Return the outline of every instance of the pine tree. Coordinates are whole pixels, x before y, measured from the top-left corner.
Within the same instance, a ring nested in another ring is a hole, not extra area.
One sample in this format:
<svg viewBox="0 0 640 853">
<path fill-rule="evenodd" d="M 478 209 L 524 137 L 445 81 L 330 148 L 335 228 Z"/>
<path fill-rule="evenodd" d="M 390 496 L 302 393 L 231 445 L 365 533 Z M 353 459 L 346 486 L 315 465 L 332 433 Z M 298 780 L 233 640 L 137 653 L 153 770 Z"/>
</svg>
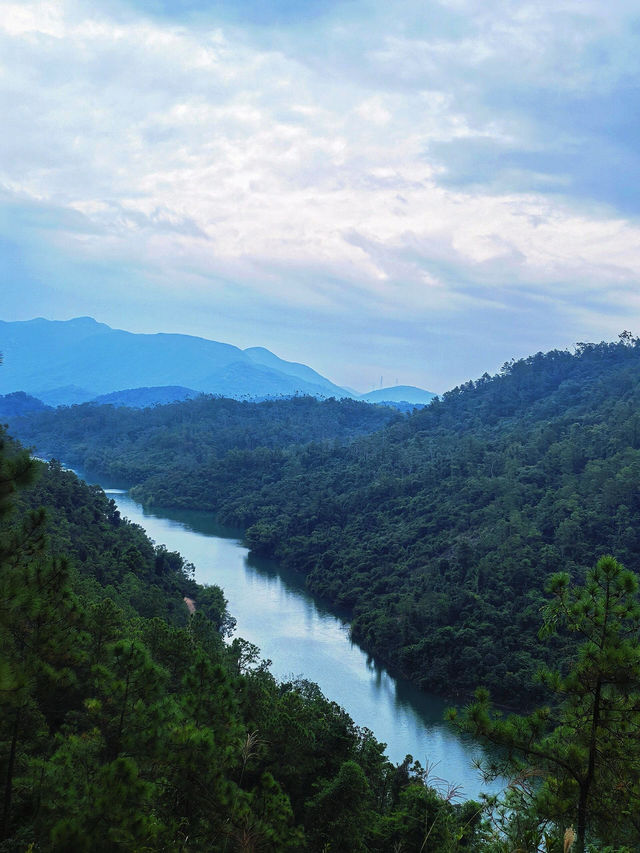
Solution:
<svg viewBox="0 0 640 853">
<path fill-rule="evenodd" d="M 553 706 L 542 708 L 527 716 L 504 717 L 493 710 L 486 690 L 476 692 L 476 700 L 462 715 L 463 728 L 506 750 L 506 760 L 493 765 L 494 772 L 512 771 L 540 775 L 543 782 L 528 789 L 530 813 L 540 826 L 547 820 L 560 836 L 571 824 L 575 826 L 575 853 L 583 853 L 589 832 L 602 842 L 635 845 L 640 844 L 640 617 L 637 576 L 606 555 L 588 574 L 583 588 L 572 585 L 567 573 L 554 574 L 548 586 L 553 598 L 546 609 L 542 635 L 549 636 L 563 627 L 578 638 L 568 672 L 545 670 L 540 676 L 557 700 Z"/>
<path fill-rule="evenodd" d="M 47 557 L 44 553 L 43 511 L 30 512 L 18 522 L 11 516 L 16 492 L 33 481 L 38 467 L 26 452 L 18 450 L 0 431 L 0 649 L 0 772 L 2 780 L 2 808 L 0 818 L 0 841 L 9 837 L 15 809 L 14 792 L 16 777 L 26 770 L 30 755 L 45 735 L 51 720 L 62 713 L 59 705 L 73 681 L 73 672 L 69 665 L 74 657 L 73 625 L 77 610 L 77 603 L 68 586 L 68 565 L 65 560 Z"/>
</svg>

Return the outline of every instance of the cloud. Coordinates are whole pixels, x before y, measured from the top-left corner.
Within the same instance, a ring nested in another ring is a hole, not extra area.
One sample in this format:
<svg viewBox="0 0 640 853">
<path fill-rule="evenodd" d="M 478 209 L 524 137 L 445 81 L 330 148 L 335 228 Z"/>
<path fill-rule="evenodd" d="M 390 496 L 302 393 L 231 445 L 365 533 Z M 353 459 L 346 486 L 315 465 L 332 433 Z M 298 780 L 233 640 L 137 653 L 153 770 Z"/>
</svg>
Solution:
<svg viewBox="0 0 640 853">
<path fill-rule="evenodd" d="M 121 2 L 119 6 L 73 0 L 0 3 L 0 104 L 8 131 L 0 140 L 0 176 L 5 256 L 42 301 L 46 281 L 55 291 L 46 302 L 74 313 L 111 312 L 102 318 L 123 327 L 155 293 L 155 307 L 144 316 L 160 328 L 205 334 L 200 318 L 216 309 L 224 315 L 214 333 L 247 336 L 246 345 L 284 341 L 290 358 L 328 364 L 334 379 L 354 383 L 338 373 L 340 360 L 354 365 L 353 375 L 386 369 L 380 357 L 365 353 L 369 339 L 392 361 L 395 351 L 416 384 L 424 367 L 409 368 L 411 350 L 423 361 L 436 356 L 420 339 L 420 328 L 434 341 L 445 325 L 458 353 L 440 358 L 441 370 L 474 371 L 479 347 L 490 362 L 498 345 L 482 339 L 497 335 L 506 360 L 521 343 L 512 327 L 528 311 L 527 345 L 573 331 L 581 338 L 609 332 L 627 314 L 639 316 L 640 225 L 632 175 L 638 171 L 638 29 L 630 2 L 605 10 L 594 0 L 553 4 L 493 2 L 354 2 L 279 3 Z"/>
<path fill-rule="evenodd" d="M 294 22 L 309 24 L 344 4 L 344 0 L 271 0 L 267 4 L 261 0 L 236 0 L 216 3 L 214 8 L 209 0 L 131 0 L 127 5 L 140 12 L 161 20 L 199 22 L 212 19 L 215 9 L 215 20 L 237 25 L 267 27 L 282 24 L 289 26 Z"/>
</svg>

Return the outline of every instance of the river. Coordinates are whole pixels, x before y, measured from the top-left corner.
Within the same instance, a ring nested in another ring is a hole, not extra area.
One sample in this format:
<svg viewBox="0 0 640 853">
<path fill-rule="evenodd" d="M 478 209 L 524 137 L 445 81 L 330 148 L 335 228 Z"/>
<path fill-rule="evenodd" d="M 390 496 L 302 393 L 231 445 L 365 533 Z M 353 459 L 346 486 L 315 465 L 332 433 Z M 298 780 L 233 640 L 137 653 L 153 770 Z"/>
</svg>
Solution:
<svg viewBox="0 0 640 853">
<path fill-rule="evenodd" d="M 424 766 L 428 762 L 434 776 L 453 786 L 460 787 L 462 798 L 475 797 L 482 790 L 497 791 L 498 785 L 485 786 L 472 762 L 481 754 L 480 747 L 470 739 L 460 737 L 443 722 L 444 701 L 419 690 L 409 682 L 393 678 L 350 639 L 347 621 L 314 600 L 306 591 L 301 578 L 294 573 L 284 571 L 273 562 L 251 557 L 236 535 L 220 527 L 204 511 L 147 511 L 122 490 L 106 489 L 109 496 L 115 500 L 122 515 L 145 529 L 152 540 L 180 553 L 196 566 L 196 581 L 203 584 L 217 584 L 222 587 L 229 604 L 229 611 L 237 621 L 236 634 L 260 647 L 262 656 L 272 661 L 271 671 L 278 678 L 302 677 L 317 683 L 327 697 L 344 707 L 357 724 L 371 729 L 378 740 L 387 744 L 386 754 L 396 764 L 410 754 Z"/>
</svg>

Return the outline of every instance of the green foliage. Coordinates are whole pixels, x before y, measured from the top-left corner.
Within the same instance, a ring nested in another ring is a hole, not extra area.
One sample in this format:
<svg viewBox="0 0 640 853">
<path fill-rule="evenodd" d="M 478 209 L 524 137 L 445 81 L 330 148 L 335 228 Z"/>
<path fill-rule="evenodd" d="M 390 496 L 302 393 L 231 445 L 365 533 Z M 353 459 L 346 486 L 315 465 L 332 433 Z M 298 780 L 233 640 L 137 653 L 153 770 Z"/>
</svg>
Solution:
<svg viewBox="0 0 640 853">
<path fill-rule="evenodd" d="M 176 448 L 179 448 L 180 465 L 183 469 L 194 470 L 228 456 L 231 465 L 256 451 L 279 449 L 296 443 L 346 441 L 378 429 L 391 421 L 403 418 L 393 409 L 347 399 L 320 401 L 313 397 L 304 396 L 253 403 L 202 394 L 195 399 L 141 410 L 89 403 L 45 411 L 31 411 L 23 417 L 7 412 L 13 432 L 26 443 L 36 443 L 40 454 L 64 458 L 67 463 L 79 466 L 84 470 L 130 484 L 139 482 L 155 472 L 173 468 L 176 462 Z"/>
<path fill-rule="evenodd" d="M 99 488 L 86 486 L 55 463 L 37 467 L 2 435 L 0 453 L 0 771 L 3 789 L 3 840 L 5 849 L 243 850 L 487 851 L 561 849 L 564 828 L 574 823 L 579 851 L 594 840 L 620 850 L 637 848 L 640 781 L 638 610 L 635 578 L 610 557 L 588 572 L 592 553 L 609 552 L 636 566 L 640 507 L 636 488 L 640 471 L 640 344 L 629 338 L 619 344 L 580 345 L 575 355 L 555 352 L 508 364 L 497 378 L 484 377 L 374 434 L 356 438 L 349 422 L 349 444 L 307 441 L 324 417 L 302 400 L 262 409 L 245 443 L 237 419 L 209 454 L 202 452 L 222 423 L 226 400 L 211 405 L 217 419 L 212 429 L 171 406 L 172 428 L 165 432 L 162 411 L 139 442 L 137 414 L 89 407 L 47 414 L 51 436 L 67 417 L 63 444 L 118 476 L 141 482 L 137 493 L 152 501 L 210 508 L 225 521 L 246 527 L 251 546 L 305 573 L 310 590 L 352 610 L 354 636 L 387 663 L 427 688 L 462 692 L 481 679 L 501 701 L 517 706 L 543 696 L 547 704 L 525 717 L 497 715 L 482 690 L 464 719 L 471 730 L 499 743 L 519 782 L 491 812 L 495 833 L 477 805 L 439 795 L 416 765 L 390 766 L 375 739 L 307 682 L 276 683 L 253 645 L 236 637 L 227 647 L 222 637 L 231 627 L 222 590 L 199 588 L 181 556 L 153 546 L 140 528 L 126 523 Z M 538 589 L 547 574 L 554 573 L 549 606 Z M 42 469 L 39 483 L 24 490 L 36 467 Z M 543 638 L 535 640 L 541 609 L 545 616 Z M 337 417 L 341 404 L 328 400 L 330 417 Z M 190 617 L 183 597 L 201 605 Z M 235 412 L 248 423 L 257 409 Z M 537 687 L 529 679 L 543 663 Z M 285 420 L 296 404 L 301 417 Z"/>
<path fill-rule="evenodd" d="M 177 624 L 185 624 L 187 616 L 183 596 L 195 597 L 197 586 L 192 578 L 193 568 L 178 554 L 170 552 L 163 546 L 154 546 L 139 526 L 123 522 L 114 502 L 98 486 L 89 486 L 55 460 L 48 464 L 33 463 L 38 475 L 36 483 L 16 498 L 16 508 L 27 522 L 35 514 L 37 534 L 47 539 L 49 552 L 68 555 L 72 562 L 77 588 L 96 598 L 109 597 L 130 616 L 135 612 L 148 617 L 162 616 Z M 41 506 L 46 506 L 46 515 L 37 515 Z M 9 541 L 8 547 L 16 552 L 18 548 Z"/>
<path fill-rule="evenodd" d="M 532 680 L 539 665 L 569 656 L 572 645 L 556 638 L 536 640 L 544 577 L 563 568 L 573 578 L 584 578 L 594 553 L 611 553 L 631 567 L 638 565 L 640 506 L 636 486 L 640 473 L 640 345 L 633 337 L 615 344 L 580 344 L 575 354 L 555 351 L 506 364 L 499 375 L 464 384 L 406 418 L 400 417 L 371 435 L 354 437 L 346 444 L 318 440 L 316 416 L 325 411 L 341 424 L 358 412 L 349 401 L 287 401 L 261 406 L 237 403 L 244 425 L 230 416 L 227 438 L 220 441 L 187 414 L 215 403 L 219 428 L 228 401 L 192 401 L 194 408 L 164 407 L 147 414 L 87 407 L 34 416 L 19 427 L 44 444 L 59 432 L 60 450 L 72 458 L 94 454 L 101 471 L 116 473 L 110 459 L 119 456 L 123 478 L 139 484 L 133 493 L 148 503 L 204 508 L 216 513 L 221 521 L 245 528 L 249 547 L 303 573 L 310 591 L 351 612 L 353 638 L 386 665 L 424 688 L 456 695 L 470 694 L 478 680 L 490 687 L 497 699 L 512 707 L 531 707 L 545 698 L 544 688 Z M 149 437 L 149 447 L 134 437 L 139 433 Z M 145 419 L 154 419 L 153 441 Z M 309 429 L 293 412 L 309 419 Z"/>
<path fill-rule="evenodd" d="M 311 838 L 320 849 L 342 851 L 346 853 L 359 853 L 366 850 L 364 841 L 371 818 L 370 807 L 371 794 L 365 774 L 358 764 L 353 761 L 349 761 L 342 764 L 336 776 L 332 779 L 318 785 L 319 790 L 307 806 L 311 821 Z"/>
<path fill-rule="evenodd" d="M 526 717 L 513 715 L 506 718 L 492 709 L 486 689 L 477 691 L 475 702 L 466 709 L 461 722 L 464 729 L 501 747 L 503 758 L 488 770 L 493 774 L 509 771 L 521 777 L 507 804 L 507 831 L 518 836 L 513 840 L 526 849 L 536 849 L 544 833 L 560 835 L 572 823 L 576 828 L 575 853 L 584 853 L 588 831 L 603 842 L 640 844 L 640 827 L 636 816 L 640 813 L 640 612 L 637 577 L 607 555 L 588 574 L 583 588 L 572 585 L 566 573 L 554 574 L 548 586 L 553 598 L 545 611 L 544 635 L 560 629 L 578 636 L 578 644 L 565 671 L 546 669 L 540 674 L 555 700 L 552 706 L 540 708 Z M 534 775 L 540 782 L 533 787 L 522 784 Z"/>
<path fill-rule="evenodd" d="M 371 732 L 357 728 L 347 714 L 308 681 L 276 683 L 256 647 L 237 637 L 226 647 L 222 636 L 231 624 L 221 589 L 198 587 L 180 556 L 152 546 L 140 529 L 122 520 L 102 491 L 84 485 L 57 464 L 35 466 L 13 445 L 14 467 L 0 454 L 8 479 L 0 541 L 0 782 L 3 796 L 0 847 L 3 851 L 182 851 L 216 853 L 255 851 L 389 850 L 391 843 L 409 846 L 415 827 L 404 815 L 409 809 L 407 787 L 426 793 L 427 783 L 417 770 L 392 768 Z M 464 831 L 453 811 L 440 825 L 445 850 L 457 850 Z M 27 481 L 36 467 L 41 479 L 28 491 L 17 491 L 18 480 Z M 180 595 L 188 591 L 201 608 L 191 617 Z M 47 506 L 45 513 L 32 509 L 39 500 Z M 393 833 L 381 830 L 391 821 Z"/>
</svg>

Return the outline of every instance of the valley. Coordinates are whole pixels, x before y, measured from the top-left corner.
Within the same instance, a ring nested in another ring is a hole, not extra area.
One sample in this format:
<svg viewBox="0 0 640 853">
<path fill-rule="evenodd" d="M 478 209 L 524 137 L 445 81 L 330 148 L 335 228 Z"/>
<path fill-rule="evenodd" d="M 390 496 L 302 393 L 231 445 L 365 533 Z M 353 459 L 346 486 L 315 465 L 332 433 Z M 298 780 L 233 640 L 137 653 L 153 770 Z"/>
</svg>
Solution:
<svg viewBox="0 0 640 853">
<path fill-rule="evenodd" d="M 468 747 L 429 718 L 418 718 L 405 697 L 412 695 L 443 714 L 444 704 L 427 699 L 429 691 L 468 708 L 451 714 L 460 729 L 504 748 L 484 757 L 495 786 L 532 754 L 540 755 L 562 786 L 578 784 L 581 798 L 579 834 L 583 850 L 588 820 L 604 838 L 620 781 L 635 770 L 636 756 L 625 739 L 605 744 L 608 764 L 597 778 L 590 769 L 595 744 L 583 740 L 580 719 L 612 709 L 611 726 L 635 726 L 635 651 L 623 665 L 630 682 L 611 681 L 601 711 L 600 688 L 580 694 L 580 713 L 561 694 L 577 689 L 571 675 L 584 661 L 580 637 L 570 629 L 580 611 L 556 609 L 551 597 L 596 595 L 602 581 L 613 586 L 617 612 L 598 664 L 606 672 L 607 650 L 635 632 L 637 580 L 612 557 L 593 563 L 608 552 L 632 568 L 637 564 L 640 454 L 640 341 L 626 335 L 618 343 L 580 344 L 575 353 L 554 351 L 507 363 L 498 375 L 469 382 L 409 414 L 356 401 L 300 397 L 256 403 L 204 396 L 146 409 L 94 404 L 16 412 L 9 429 L 37 452 L 94 470 L 101 481 L 114 480 L 130 487 L 130 496 L 113 492 L 108 517 L 130 516 L 156 539 L 186 554 L 181 557 L 160 544 L 160 557 L 180 570 L 168 618 L 184 622 L 189 610 L 175 596 L 195 602 L 195 619 L 208 618 L 227 639 L 227 664 L 250 679 L 267 678 L 281 690 L 321 696 L 316 679 L 362 738 L 388 737 L 392 764 L 378 765 L 383 774 L 410 767 L 401 755 L 407 749 L 421 752 L 406 784 L 448 809 L 449 797 L 433 773 L 473 794 L 480 794 L 468 766 Z M 160 589 L 150 597 L 138 580 L 138 549 L 127 550 L 123 580 L 115 586 L 103 557 L 93 586 L 79 585 L 85 597 L 105 584 L 148 620 L 165 607 Z M 519 802 L 538 827 L 555 820 L 537 794 L 519 785 L 507 787 L 505 804 Z M 297 803 L 292 790 L 288 796 L 300 821 L 313 820 L 312 799 Z M 218 536 L 219 524 L 233 525 L 250 553 Z M 211 546 L 230 556 L 230 573 L 223 574 L 222 558 L 208 576 Z M 612 808 L 585 810 L 594 789 L 603 793 Z M 491 705 L 487 688 L 503 710 L 532 711 L 529 716 L 505 717 Z M 61 539 L 59 547 L 76 549 L 76 533 Z M 485 810 L 468 801 L 460 808 L 475 809 L 474 827 Z M 377 842 L 360 825 L 359 834 L 374 851 Z M 293 618 L 288 613 L 293 598 L 304 606 Z M 261 658 L 262 652 L 275 661 L 273 675 Z M 511 831 L 509 806 L 505 805 L 504 831 Z M 397 807 L 383 797 L 377 809 Z M 594 625 L 602 611 L 594 597 Z M 53 461 L 52 475 L 67 477 Z M 564 746 L 558 732 L 572 733 Z"/>
<path fill-rule="evenodd" d="M 640 426 L 636 405 L 640 389 L 640 346 L 623 342 L 585 345 L 575 354 L 554 351 L 507 364 L 499 375 L 467 383 L 409 416 L 351 401 L 299 399 L 253 404 L 204 398 L 140 411 L 95 406 L 64 408 L 11 419 L 11 428 L 27 445 L 132 486 L 132 495 L 146 505 L 204 510 L 244 532 L 245 543 L 256 556 L 272 557 L 304 578 L 309 592 L 349 612 L 354 639 L 392 671 L 433 692 L 464 701 L 479 682 L 488 687 L 498 702 L 520 710 L 545 699 L 533 676 L 542 662 L 569 656 L 571 644 L 559 637 L 551 646 L 536 639 L 547 577 L 565 569 L 578 581 L 598 556 L 611 551 L 629 566 L 636 563 L 639 504 L 634 485 L 640 450 Z"/>
</svg>

